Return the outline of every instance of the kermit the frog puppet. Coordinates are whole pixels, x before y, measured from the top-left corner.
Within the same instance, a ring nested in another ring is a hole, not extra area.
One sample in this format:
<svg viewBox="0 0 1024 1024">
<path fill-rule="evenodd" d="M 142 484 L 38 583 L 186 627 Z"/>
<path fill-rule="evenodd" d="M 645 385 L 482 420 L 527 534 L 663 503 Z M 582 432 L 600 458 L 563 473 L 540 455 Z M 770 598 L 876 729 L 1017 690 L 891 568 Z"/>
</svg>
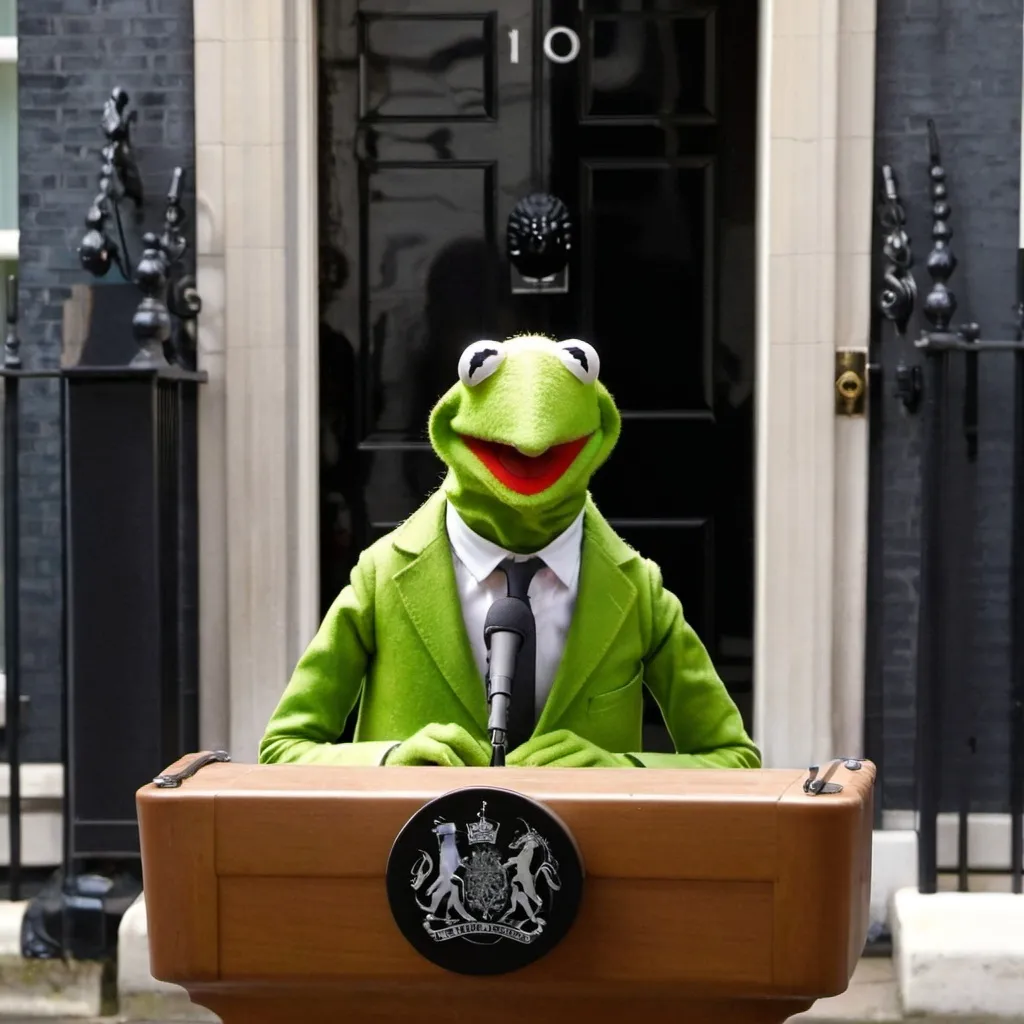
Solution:
<svg viewBox="0 0 1024 1024">
<path fill-rule="evenodd" d="M 398 528 L 366 549 L 297 666 L 261 741 L 259 761 L 351 765 L 404 765 L 487 766 L 490 762 L 484 623 L 490 603 L 506 595 L 506 560 L 538 555 L 540 568 L 528 583 L 528 599 L 536 620 L 533 734 L 507 753 L 507 766 L 626 767 L 759 767 L 760 756 L 701 642 L 686 621 L 679 600 L 663 586 L 661 572 L 615 534 L 588 494 L 588 483 L 618 441 L 620 418 L 613 399 L 599 379 L 599 356 L 587 342 L 520 335 L 504 342 L 476 341 L 460 357 L 458 382 L 436 404 L 429 421 L 431 445 L 449 469 L 441 487 Z M 674 743 L 674 755 L 642 750 L 643 686 L 654 695 Z M 349 715 L 359 704 L 353 743 L 338 743 Z"/>
</svg>

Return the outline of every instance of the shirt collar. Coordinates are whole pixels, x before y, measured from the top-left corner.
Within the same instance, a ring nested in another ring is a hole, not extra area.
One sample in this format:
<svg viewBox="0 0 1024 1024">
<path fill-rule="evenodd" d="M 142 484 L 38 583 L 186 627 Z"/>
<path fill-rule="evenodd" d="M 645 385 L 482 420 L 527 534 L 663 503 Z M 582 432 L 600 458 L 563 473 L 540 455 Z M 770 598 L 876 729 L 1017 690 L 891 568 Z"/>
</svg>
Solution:
<svg viewBox="0 0 1024 1024">
<path fill-rule="evenodd" d="M 446 508 L 446 528 L 451 546 L 455 554 L 478 583 L 482 583 L 498 566 L 506 558 L 524 559 L 532 556 L 512 554 L 469 528 L 449 501 Z M 572 589 L 576 586 L 579 574 L 583 529 L 584 512 L 582 509 L 574 521 L 545 547 L 535 553 L 567 588 Z"/>
</svg>

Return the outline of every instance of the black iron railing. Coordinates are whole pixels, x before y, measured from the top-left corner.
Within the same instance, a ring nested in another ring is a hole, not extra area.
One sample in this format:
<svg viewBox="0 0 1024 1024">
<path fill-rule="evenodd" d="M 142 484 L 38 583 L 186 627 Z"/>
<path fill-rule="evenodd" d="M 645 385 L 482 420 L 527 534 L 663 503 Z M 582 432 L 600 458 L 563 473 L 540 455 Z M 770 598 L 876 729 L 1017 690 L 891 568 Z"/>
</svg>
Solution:
<svg viewBox="0 0 1024 1024">
<path fill-rule="evenodd" d="M 82 265 L 96 279 L 115 269 L 122 280 L 93 287 L 74 318 L 82 333 L 53 369 L 24 369 L 17 331 L 17 283 L 8 281 L 7 331 L 2 369 L 5 406 L 3 421 L 4 575 L 7 721 L 2 735 L 9 772 L 9 897 L 25 898 L 20 788 L 22 726 L 19 646 L 20 478 L 18 463 L 21 385 L 25 379 L 55 379 L 60 397 L 63 625 L 58 642 L 62 651 L 64 801 L 62 867 L 30 900 L 22 931 L 24 956 L 106 960 L 116 939 L 118 919 L 142 888 L 134 792 L 161 767 L 198 746 L 197 667 L 197 465 L 196 400 L 205 375 L 196 369 L 196 320 L 202 304 L 186 265 L 182 168 L 173 171 L 160 234 L 144 233 L 138 262 L 130 256 L 131 231 L 120 205 L 130 200 L 139 219 L 143 197 L 131 147 L 127 93 L 115 88 L 103 112 L 104 144 L 98 194 L 89 209 L 79 254 Z"/>
<path fill-rule="evenodd" d="M 5 281 L 6 329 L 0 375 L 3 379 L 3 478 L 2 489 L 3 511 L 3 560 L 5 712 L 2 742 L 8 773 L 8 831 L 7 898 L 16 901 L 28 896 L 23 860 L 23 818 L 21 741 L 23 730 L 23 711 L 28 699 L 21 686 L 20 601 L 20 475 L 19 471 L 21 392 L 22 382 L 58 378 L 61 371 L 54 369 L 26 369 L 22 363 L 18 330 L 18 278 L 12 274 Z M 63 405 L 61 401 L 59 419 L 63 428 Z"/>
<path fill-rule="evenodd" d="M 963 492 L 956 479 L 977 460 L 979 443 L 979 357 L 999 353 L 1012 355 L 1014 380 L 1012 536 L 1009 559 L 1011 598 L 1011 678 L 1009 714 L 1011 848 L 1006 866 L 1015 894 L 1024 884 L 1024 519 L 1024 261 L 1018 260 L 1017 332 L 1014 340 L 983 340 L 981 327 L 974 322 L 953 327 L 958 301 L 948 285 L 958 263 L 952 249 L 951 206 L 937 132 L 930 120 L 928 130 L 932 246 L 925 266 L 932 282 L 921 309 L 928 326 L 914 343 L 924 366 L 901 363 L 896 370 L 896 396 L 909 412 L 922 414 L 921 545 L 916 682 L 916 778 L 920 891 L 931 894 L 938 888 L 938 821 L 943 799 L 943 765 L 955 764 L 957 785 L 955 800 L 958 823 L 956 870 L 960 890 L 969 888 L 969 820 L 975 777 L 977 691 L 971 672 L 962 670 L 966 652 L 962 589 L 957 618 L 952 615 L 951 596 L 961 567 L 952 560 L 963 556 L 970 533 Z M 901 335 L 907 330 L 917 299 L 909 240 L 893 169 L 883 167 L 883 253 L 885 264 L 879 309 Z M 949 414 L 955 385 L 962 386 L 959 444 Z"/>
<path fill-rule="evenodd" d="M 4 378 L 3 452 L 4 498 L 3 520 L 4 524 L 3 550 L 6 563 L 4 574 L 5 696 L 4 744 L 8 773 L 8 899 L 19 901 L 22 893 L 21 872 L 22 852 L 21 833 L 21 774 L 20 737 L 21 724 L 20 649 L 19 645 L 20 629 L 16 571 L 11 564 L 12 554 L 20 551 L 19 530 L 19 493 L 17 468 L 19 443 L 18 428 L 18 393 L 21 364 L 17 332 L 17 278 L 11 275 L 6 282 L 6 326 L 3 365 L 6 372 Z"/>
</svg>

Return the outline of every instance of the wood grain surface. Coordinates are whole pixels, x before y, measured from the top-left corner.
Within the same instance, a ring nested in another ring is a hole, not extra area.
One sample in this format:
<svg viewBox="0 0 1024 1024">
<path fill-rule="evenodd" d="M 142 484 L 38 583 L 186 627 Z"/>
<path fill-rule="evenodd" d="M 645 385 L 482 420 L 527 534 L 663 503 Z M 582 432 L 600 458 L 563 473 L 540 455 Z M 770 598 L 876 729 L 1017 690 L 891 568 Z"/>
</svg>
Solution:
<svg viewBox="0 0 1024 1024">
<path fill-rule="evenodd" d="M 138 794 L 152 967 L 155 977 L 183 985 L 229 1024 L 326 1020 L 411 1021 L 440 1010 L 456 1019 L 561 1021 L 578 1013 L 595 1023 L 641 1013 L 648 1021 L 778 1022 L 845 988 L 864 943 L 870 880 L 873 766 L 837 771 L 842 793 L 810 797 L 803 792 L 804 771 L 364 768 L 211 764 L 176 790 L 145 786 Z M 579 846 L 588 873 L 579 917 L 566 939 L 542 960 L 510 975 L 478 978 L 451 975 L 421 958 L 401 936 L 388 907 L 383 878 L 391 845 L 404 824 L 425 802 L 449 790 L 476 785 L 511 789 L 539 800 L 565 823 Z"/>
<path fill-rule="evenodd" d="M 457 1024 L 568 1024 L 575 1020 L 587 1024 L 779 1024 L 811 1007 L 811 1000 L 730 1001 L 681 998 L 678 994 L 653 994 L 641 991 L 623 995 L 531 991 L 513 998 L 477 997 L 463 998 L 456 982 L 429 992 L 380 991 L 332 993 L 320 996 L 308 988 L 299 996 L 274 990 L 195 989 L 192 1000 L 216 1012 L 225 1024 L 426 1024 L 433 1018 Z"/>
</svg>

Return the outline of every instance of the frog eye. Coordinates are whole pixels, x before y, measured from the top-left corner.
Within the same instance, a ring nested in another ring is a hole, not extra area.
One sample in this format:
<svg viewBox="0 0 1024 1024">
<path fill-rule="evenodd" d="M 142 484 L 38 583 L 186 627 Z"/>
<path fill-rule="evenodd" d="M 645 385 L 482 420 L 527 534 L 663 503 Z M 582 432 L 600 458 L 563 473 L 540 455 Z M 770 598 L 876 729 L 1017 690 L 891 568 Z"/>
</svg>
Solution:
<svg viewBox="0 0 1024 1024">
<path fill-rule="evenodd" d="M 494 373 L 505 359 L 506 349 L 502 343 L 488 340 L 481 340 L 473 343 L 466 348 L 460 358 L 458 368 L 459 377 L 463 384 L 469 387 L 475 386 Z"/>
<path fill-rule="evenodd" d="M 557 343 L 557 354 L 569 371 L 583 383 L 591 383 L 597 379 L 600 371 L 600 359 L 595 349 L 589 343 L 576 339 L 570 339 Z"/>
</svg>

